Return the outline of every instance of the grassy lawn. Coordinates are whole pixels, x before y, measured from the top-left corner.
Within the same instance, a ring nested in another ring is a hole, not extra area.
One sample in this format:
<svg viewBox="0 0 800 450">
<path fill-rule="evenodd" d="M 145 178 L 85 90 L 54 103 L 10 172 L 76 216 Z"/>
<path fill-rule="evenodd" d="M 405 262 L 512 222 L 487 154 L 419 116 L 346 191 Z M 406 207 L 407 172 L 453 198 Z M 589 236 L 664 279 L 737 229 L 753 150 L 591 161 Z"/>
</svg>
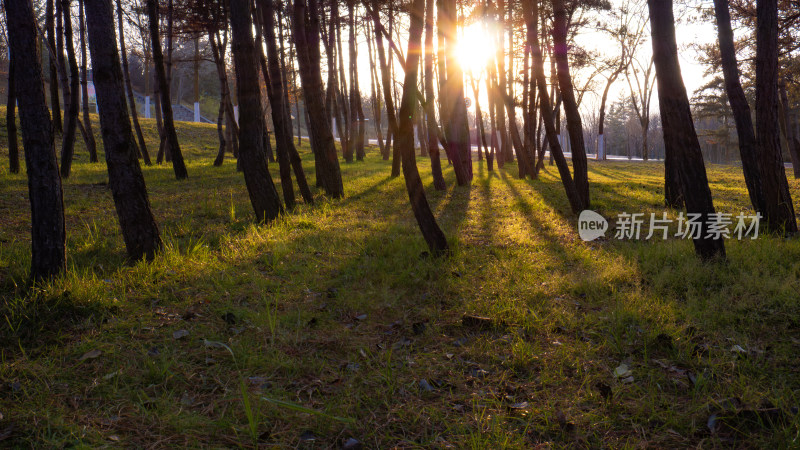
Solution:
<svg viewBox="0 0 800 450">
<path fill-rule="evenodd" d="M 211 166 L 217 145 L 215 127 L 180 123 L 179 135 L 191 178 L 178 183 L 169 164 L 144 168 L 149 195 L 166 247 L 153 263 L 127 263 L 103 164 L 90 164 L 80 143 L 73 175 L 64 184 L 68 242 L 68 274 L 32 292 L 24 289 L 31 253 L 26 177 L 8 174 L 6 148 L 0 149 L 0 356 L 0 433 L 11 431 L 2 444 L 24 447 L 104 446 L 115 447 L 341 447 L 352 437 L 368 448 L 483 448 L 798 447 L 800 390 L 800 241 L 775 237 L 727 242 L 728 262 L 702 263 L 694 255 L 691 242 L 676 239 L 632 242 L 609 239 L 588 243 L 581 241 L 555 169 L 551 167 L 536 181 L 518 181 L 515 164 L 493 172 L 477 161 L 472 187 L 455 187 L 454 171 L 446 166 L 447 192 L 434 192 L 427 159 L 418 161 L 429 199 L 454 251 L 448 258 L 431 259 L 413 219 L 402 178 L 389 178 L 389 165 L 372 149 L 363 163 L 342 164 L 346 199 L 331 202 L 319 195 L 313 207 L 302 205 L 271 226 L 255 226 L 243 179 L 230 158 L 220 169 Z M 593 208 L 611 219 L 621 212 L 663 212 L 663 166 L 655 163 L 589 163 Z M 740 169 L 711 165 L 709 175 L 717 209 L 736 214 L 749 208 Z M 313 158 L 305 147 L 301 151 L 313 187 Z M 153 123 L 146 122 L 151 154 L 157 149 Z M 791 179 L 793 198 L 800 199 L 800 184 Z M 488 321 L 464 320 L 465 314 L 487 317 Z M 269 165 L 278 184 L 277 164 Z"/>
</svg>

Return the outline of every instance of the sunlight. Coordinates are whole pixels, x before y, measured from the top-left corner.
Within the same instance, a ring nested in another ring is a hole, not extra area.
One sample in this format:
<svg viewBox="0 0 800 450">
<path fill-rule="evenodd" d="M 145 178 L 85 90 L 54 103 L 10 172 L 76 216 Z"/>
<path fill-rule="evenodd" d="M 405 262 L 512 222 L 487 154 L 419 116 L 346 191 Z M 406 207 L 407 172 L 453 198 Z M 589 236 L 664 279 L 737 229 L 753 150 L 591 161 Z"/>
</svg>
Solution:
<svg viewBox="0 0 800 450">
<path fill-rule="evenodd" d="M 456 51 L 456 55 L 465 72 L 470 72 L 477 76 L 483 71 L 488 60 L 494 55 L 495 49 L 494 43 L 492 38 L 485 28 L 485 24 L 481 22 L 475 22 L 462 29 Z"/>
</svg>

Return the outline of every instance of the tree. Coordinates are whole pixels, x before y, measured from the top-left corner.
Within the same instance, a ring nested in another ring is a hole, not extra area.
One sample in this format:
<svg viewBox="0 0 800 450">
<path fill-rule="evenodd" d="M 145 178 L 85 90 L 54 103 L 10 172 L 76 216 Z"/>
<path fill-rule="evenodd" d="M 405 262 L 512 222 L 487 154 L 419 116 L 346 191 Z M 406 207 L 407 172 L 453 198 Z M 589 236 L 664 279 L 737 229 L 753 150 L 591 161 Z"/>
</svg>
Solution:
<svg viewBox="0 0 800 450">
<path fill-rule="evenodd" d="M 762 192 L 756 148 L 756 138 L 750 108 L 740 81 L 739 72 L 728 4 L 728 0 L 714 0 L 715 13 L 718 33 L 719 47 L 722 67 L 725 83 L 725 88 L 736 125 L 740 154 L 745 181 L 751 202 L 756 211 L 764 211 L 764 200 Z"/>
<path fill-rule="evenodd" d="M 109 183 L 128 255 L 133 260 L 147 259 L 151 261 L 162 245 L 158 228 L 151 210 L 144 179 L 139 163 L 126 102 L 123 75 L 115 38 L 113 8 L 110 0 L 85 0 L 87 25 L 92 59 L 93 77 L 96 89 L 98 106 L 101 111 L 100 122 L 109 177 Z"/>
<path fill-rule="evenodd" d="M 715 211 L 699 143 L 692 118 L 688 97 L 681 73 L 678 57 L 672 4 L 672 0 L 648 0 L 651 29 L 654 65 L 658 82 L 658 95 L 666 152 L 674 155 L 675 166 L 688 214 L 699 214 L 701 224 L 699 237 L 693 240 L 696 252 L 702 259 L 725 258 L 724 242 L 720 236 L 710 237 L 707 233 L 711 216 Z"/>
<path fill-rule="evenodd" d="M 123 14 L 121 0 L 116 0 L 117 13 L 120 47 L 120 51 L 122 58 L 122 66 L 126 93 L 132 119 L 138 142 L 138 150 L 143 158 L 144 162 L 148 166 L 152 164 L 144 138 L 139 121 L 136 104 L 131 81 L 126 47 L 125 42 L 123 22 Z"/>
<path fill-rule="evenodd" d="M 436 256 L 444 254 L 448 251 L 447 240 L 438 225 L 426 199 L 423 185 L 416 164 L 414 149 L 414 111 L 419 100 L 417 92 L 417 78 L 421 48 L 421 39 L 425 9 L 425 0 L 414 0 L 411 8 L 411 17 L 403 94 L 399 115 L 399 122 L 396 146 L 401 153 L 402 159 L 402 167 L 407 191 L 416 220 L 432 254 Z"/>
<path fill-rule="evenodd" d="M 158 4 L 157 0 L 146 0 L 146 5 L 149 22 L 149 30 L 156 76 L 159 91 L 164 130 L 166 137 L 166 144 L 171 151 L 173 169 L 177 179 L 186 179 L 188 175 L 179 144 L 176 131 L 174 125 L 170 93 L 161 45 L 158 21 Z"/>
<path fill-rule="evenodd" d="M 50 96 L 54 131 L 59 134 L 63 133 L 60 103 L 58 89 L 58 72 L 57 59 L 53 58 L 51 53 L 49 60 L 49 74 Z M 47 44 L 50 49 L 56 49 L 54 9 L 54 0 L 47 0 L 45 10 L 45 23 Z"/>
<path fill-rule="evenodd" d="M 436 121 L 435 113 L 434 80 L 433 62 L 434 56 L 433 44 L 434 8 L 434 0 L 426 0 L 425 41 L 424 76 L 425 102 L 424 106 L 427 130 L 427 148 L 431 161 L 431 167 L 434 184 L 435 189 L 442 191 L 446 189 L 446 184 L 442 174 L 441 161 L 441 157 L 439 151 L 439 130 Z"/>
<path fill-rule="evenodd" d="M 325 97 L 321 79 L 319 16 L 317 0 L 308 0 L 308 8 L 306 8 L 306 0 L 296 0 L 294 3 L 292 24 L 303 90 L 310 121 L 309 125 L 311 140 L 316 152 L 320 152 L 320 179 L 327 194 L 335 198 L 343 197 L 344 193 L 339 163 L 330 124 L 324 102 Z"/>
<path fill-rule="evenodd" d="M 9 169 L 11 173 L 18 174 L 20 169 L 19 156 L 19 151 L 16 121 L 16 106 L 17 102 L 15 88 L 15 79 L 14 57 L 9 60 L 9 68 L 7 90 L 7 99 L 6 122 L 8 140 L 9 158 Z"/>
<path fill-rule="evenodd" d="M 771 230 L 792 233 L 798 230 L 782 157 L 780 144 L 778 106 L 778 15 L 777 0 L 757 0 L 756 97 L 756 145 L 764 204 L 764 215 Z"/>
<path fill-rule="evenodd" d="M 263 144 L 263 127 L 258 71 L 258 61 L 252 33 L 252 24 L 248 0 L 230 0 L 230 14 L 232 34 L 232 50 L 236 67 L 236 89 L 240 107 L 239 134 L 241 165 L 251 202 L 255 212 L 256 221 L 260 223 L 275 220 L 284 210 L 268 169 Z"/>
<path fill-rule="evenodd" d="M 46 101 L 35 17 L 31 0 L 4 0 L 8 29 L 9 45 L 15 73 L 15 90 L 18 100 L 28 181 L 28 187 L 31 206 L 31 231 L 32 253 L 30 278 L 33 282 L 42 281 L 63 272 L 66 267 L 66 235 L 62 191 L 56 156 L 52 122 Z"/>
<path fill-rule="evenodd" d="M 83 122 L 83 132 L 84 138 L 90 157 L 90 162 L 98 162 L 96 143 L 90 117 L 89 110 L 88 82 L 87 75 L 87 63 L 86 32 L 84 22 L 84 0 L 79 0 L 79 28 L 81 51 L 81 62 L 80 75 Z"/>
<path fill-rule="evenodd" d="M 62 141 L 61 156 L 61 176 L 67 178 L 70 173 L 73 158 L 75 141 L 78 122 L 79 90 L 79 82 L 78 71 L 73 42 L 72 23 L 70 11 L 70 6 L 71 0 L 57 0 L 61 6 L 61 15 L 63 22 L 63 27 L 64 39 L 67 51 L 67 56 L 69 72 L 69 99 L 67 103 L 67 110 L 65 113 L 65 129 Z"/>
</svg>

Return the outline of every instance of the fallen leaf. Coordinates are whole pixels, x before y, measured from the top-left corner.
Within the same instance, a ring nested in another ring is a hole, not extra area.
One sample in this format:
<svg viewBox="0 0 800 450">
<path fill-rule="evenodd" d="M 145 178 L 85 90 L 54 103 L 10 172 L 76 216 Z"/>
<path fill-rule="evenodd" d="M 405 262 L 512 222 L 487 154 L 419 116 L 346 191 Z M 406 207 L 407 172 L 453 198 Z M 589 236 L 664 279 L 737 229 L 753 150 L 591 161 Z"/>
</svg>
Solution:
<svg viewBox="0 0 800 450">
<path fill-rule="evenodd" d="M 615 369 L 614 373 L 614 377 L 617 378 L 625 378 L 629 377 L 633 374 L 627 364 L 623 363 L 622 363 Z"/>
<path fill-rule="evenodd" d="M 79 362 L 87 359 L 94 359 L 99 357 L 102 353 L 102 351 L 98 349 L 88 351 L 79 358 Z"/>
</svg>

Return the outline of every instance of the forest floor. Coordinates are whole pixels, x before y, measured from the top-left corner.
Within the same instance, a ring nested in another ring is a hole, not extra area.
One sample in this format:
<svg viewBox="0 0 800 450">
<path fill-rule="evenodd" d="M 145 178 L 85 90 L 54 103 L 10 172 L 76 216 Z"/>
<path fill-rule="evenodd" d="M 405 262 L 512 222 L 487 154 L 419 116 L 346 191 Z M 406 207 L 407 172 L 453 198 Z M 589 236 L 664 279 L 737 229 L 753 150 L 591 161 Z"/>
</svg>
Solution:
<svg viewBox="0 0 800 450">
<path fill-rule="evenodd" d="M 178 124 L 190 179 L 176 182 L 169 164 L 144 168 L 151 203 L 166 249 L 152 263 L 127 263 L 103 163 L 90 165 L 80 143 L 73 175 L 64 184 L 69 272 L 60 279 L 31 291 L 24 287 L 31 255 L 26 176 L 8 174 L 6 149 L 0 149 L 0 433 L 0 444 L 24 447 L 216 447 L 417 448 L 577 448 L 797 447 L 800 428 L 796 407 L 800 404 L 800 241 L 771 236 L 727 241 L 728 262 L 704 263 L 695 258 L 691 242 L 679 239 L 640 241 L 605 240 L 583 243 L 553 166 L 536 181 L 518 181 L 514 163 L 493 172 L 477 161 L 472 187 L 456 187 L 452 169 L 445 167 L 448 191 L 434 192 L 427 158 L 418 158 L 428 197 L 453 250 L 447 258 L 429 258 L 408 204 L 403 178 L 389 178 L 389 165 L 372 149 L 364 162 L 342 164 L 346 198 L 332 202 L 318 195 L 315 206 L 301 205 L 273 225 L 255 227 L 243 179 L 230 158 L 219 168 L 211 167 L 217 146 L 214 126 Z M 662 165 L 589 162 L 593 208 L 610 219 L 623 212 L 663 213 Z M 708 167 L 717 210 L 738 214 L 749 209 L 741 173 L 736 167 Z M 313 160 L 306 146 L 301 151 L 313 186 Z M 147 123 L 150 150 L 157 149 L 152 123 Z M 791 180 L 793 197 L 800 200 L 800 184 Z M 277 164 L 269 166 L 278 185 Z"/>
</svg>

